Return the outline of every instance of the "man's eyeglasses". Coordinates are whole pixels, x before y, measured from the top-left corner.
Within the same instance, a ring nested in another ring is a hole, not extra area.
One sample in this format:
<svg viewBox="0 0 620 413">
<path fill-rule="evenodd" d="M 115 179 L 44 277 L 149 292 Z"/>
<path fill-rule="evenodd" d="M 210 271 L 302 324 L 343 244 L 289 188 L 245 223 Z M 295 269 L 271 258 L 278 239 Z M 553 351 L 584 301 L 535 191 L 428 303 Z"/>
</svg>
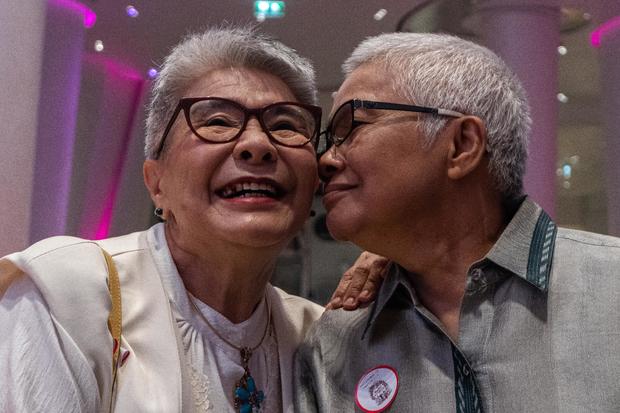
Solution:
<svg viewBox="0 0 620 413">
<path fill-rule="evenodd" d="M 321 133 L 325 134 L 326 142 L 324 146 L 319 148 L 319 153 L 321 154 L 327 151 L 333 145 L 339 146 L 347 140 L 357 126 L 368 123 L 355 120 L 355 111 L 360 108 L 367 109 L 374 109 L 404 111 L 433 114 L 439 116 L 460 117 L 464 116 L 462 113 L 451 110 L 439 108 L 434 108 L 403 104 L 353 99 L 344 103 L 337 109 L 329 123 L 327 129 Z"/>
<path fill-rule="evenodd" d="M 181 98 L 165 130 L 156 154 L 155 159 L 159 158 L 164 147 L 166 139 L 179 113 L 183 110 L 187 123 L 191 130 L 198 138 L 211 143 L 223 143 L 235 140 L 242 134 L 251 116 L 256 116 L 265 134 L 273 141 L 285 146 L 294 147 L 302 147 L 311 141 L 316 150 L 321 120 L 321 107 L 293 102 L 279 102 L 255 109 L 250 109 L 234 101 L 216 97 L 195 97 L 193 98 Z"/>
</svg>

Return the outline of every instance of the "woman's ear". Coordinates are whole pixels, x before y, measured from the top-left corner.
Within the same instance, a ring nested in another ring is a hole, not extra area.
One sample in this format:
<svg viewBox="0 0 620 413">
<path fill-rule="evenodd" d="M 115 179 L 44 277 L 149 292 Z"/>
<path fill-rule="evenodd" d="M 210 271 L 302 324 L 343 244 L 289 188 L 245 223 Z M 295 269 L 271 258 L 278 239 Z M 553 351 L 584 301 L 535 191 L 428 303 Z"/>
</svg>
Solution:
<svg viewBox="0 0 620 413">
<path fill-rule="evenodd" d="M 478 168 L 486 152 L 486 144 L 487 138 L 486 129 L 483 121 L 479 118 L 475 116 L 466 116 L 455 120 L 454 125 L 455 130 L 452 134 L 452 138 L 448 162 L 448 176 L 452 179 L 456 180 L 462 178 Z"/>
<path fill-rule="evenodd" d="M 153 202 L 156 206 L 161 207 L 161 202 L 162 192 L 160 187 L 161 175 L 161 171 L 162 165 L 160 160 L 146 159 L 143 164 L 143 176 L 145 184 L 149 192 L 151 198 Z"/>
</svg>

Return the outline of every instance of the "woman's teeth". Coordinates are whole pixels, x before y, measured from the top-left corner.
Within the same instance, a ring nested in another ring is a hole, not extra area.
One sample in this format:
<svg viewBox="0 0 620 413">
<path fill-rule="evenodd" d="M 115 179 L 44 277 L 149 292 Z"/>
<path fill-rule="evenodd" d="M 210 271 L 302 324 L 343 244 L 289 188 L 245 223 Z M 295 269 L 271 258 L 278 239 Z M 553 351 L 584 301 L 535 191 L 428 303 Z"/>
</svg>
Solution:
<svg viewBox="0 0 620 413">
<path fill-rule="evenodd" d="M 249 183 L 237 183 L 229 185 L 220 191 L 220 195 L 224 198 L 247 197 L 268 197 L 275 198 L 277 195 L 277 189 L 273 185 L 265 183 L 247 182 Z"/>
</svg>

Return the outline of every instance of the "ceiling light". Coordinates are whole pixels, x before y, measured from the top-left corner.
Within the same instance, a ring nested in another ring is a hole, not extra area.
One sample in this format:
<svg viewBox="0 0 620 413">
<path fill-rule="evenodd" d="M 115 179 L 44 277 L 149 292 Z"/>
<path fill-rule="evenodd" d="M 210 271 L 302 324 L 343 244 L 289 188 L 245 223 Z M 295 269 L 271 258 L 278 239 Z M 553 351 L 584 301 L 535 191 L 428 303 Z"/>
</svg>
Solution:
<svg viewBox="0 0 620 413">
<path fill-rule="evenodd" d="M 561 45 L 559 46 L 558 46 L 557 50 L 560 55 L 566 55 L 567 53 L 567 48 L 565 46 Z"/>
<path fill-rule="evenodd" d="M 568 96 L 562 93 L 558 93 L 557 96 L 557 100 L 562 103 L 567 103 L 569 100 Z"/>
<path fill-rule="evenodd" d="M 562 176 L 567 180 L 571 178 L 572 174 L 572 169 L 571 165 L 567 164 L 564 164 L 562 167 Z"/>
<path fill-rule="evenodd" d="M 383 19 L 387 14 L 387 10 L 385 9 L 379 9 L 374 15 L 374 19 L 377 21 L 379 21 Z"/>
<path fill-rule="evenodd" d="M 254 3 L 257 10 L 264 13 L 268 11 L 270 8 L 270 6 L 269 1 L 258 1 Z"/>
<path fill-rule="evenodd" d="M 158 71 L 154 68 L 150 68 L 147 73 L 149 78 L 153 79 L 158 76 Z"/>
<path fill-rule="evenodd" d="M 258 21 L 263 21 L 267 18 L 279 18 L 284 16 L 285 6 L 285 1 L 262 0 L 254 1 L 254 14 Z"/>
<path fill-rule="evenodd" d="M 96 40 L 94 44 L 94 47 L 95 51 L 100 52 L 102 52 L 104 49 L 104 45 L 102 41 L 100 40 Z"/>
<path fill-rule="evenodd" d="M 139 11 L 132 5 L 128 5 L 126 8 L 126 12 L 129 17 L 134 18 L 138 17 L 139 15 Z"/>
</svg>

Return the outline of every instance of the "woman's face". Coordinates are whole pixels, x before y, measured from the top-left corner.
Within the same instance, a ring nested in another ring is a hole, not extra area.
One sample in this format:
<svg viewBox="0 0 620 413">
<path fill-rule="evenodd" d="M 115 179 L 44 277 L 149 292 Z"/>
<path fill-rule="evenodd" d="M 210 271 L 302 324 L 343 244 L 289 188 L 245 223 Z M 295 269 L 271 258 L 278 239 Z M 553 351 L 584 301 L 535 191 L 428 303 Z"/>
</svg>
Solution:
<svg viewBox="0 0 620 413">
<path fill-rule="evenodd" d="M 158 160 L 147 160 L 144 167 L 146 183 L 156 206 L 163 208 L 169 232 L 180 247 L 197 254 L 204 248 L 216 242 L 257 248 L 275 246 L 282 248 L 302 226 L 308 216 L 314 192 L 318 184 L 317 161 L 311 144 L 296 148 L 283 146 L 270 140 L 255 117 L 250 118 L 245 130 L 237 140 L 225 143 L 210 143 L 200 139 L 192 133 L 181 112 L 171 130 L 165 154 Z M 297 100 L 282 79 L 260 70 L 247 68 L 230 68 L 212 71 L 196 82 L 184 93 L 183 97 L 219 97 L 232 100 L 250 108 L 260 108 L 275 102 Z M 268 193 L 275 189 L 275 195 L 265 196 L 248 190 L 260 189 Z"/>
</svg>

